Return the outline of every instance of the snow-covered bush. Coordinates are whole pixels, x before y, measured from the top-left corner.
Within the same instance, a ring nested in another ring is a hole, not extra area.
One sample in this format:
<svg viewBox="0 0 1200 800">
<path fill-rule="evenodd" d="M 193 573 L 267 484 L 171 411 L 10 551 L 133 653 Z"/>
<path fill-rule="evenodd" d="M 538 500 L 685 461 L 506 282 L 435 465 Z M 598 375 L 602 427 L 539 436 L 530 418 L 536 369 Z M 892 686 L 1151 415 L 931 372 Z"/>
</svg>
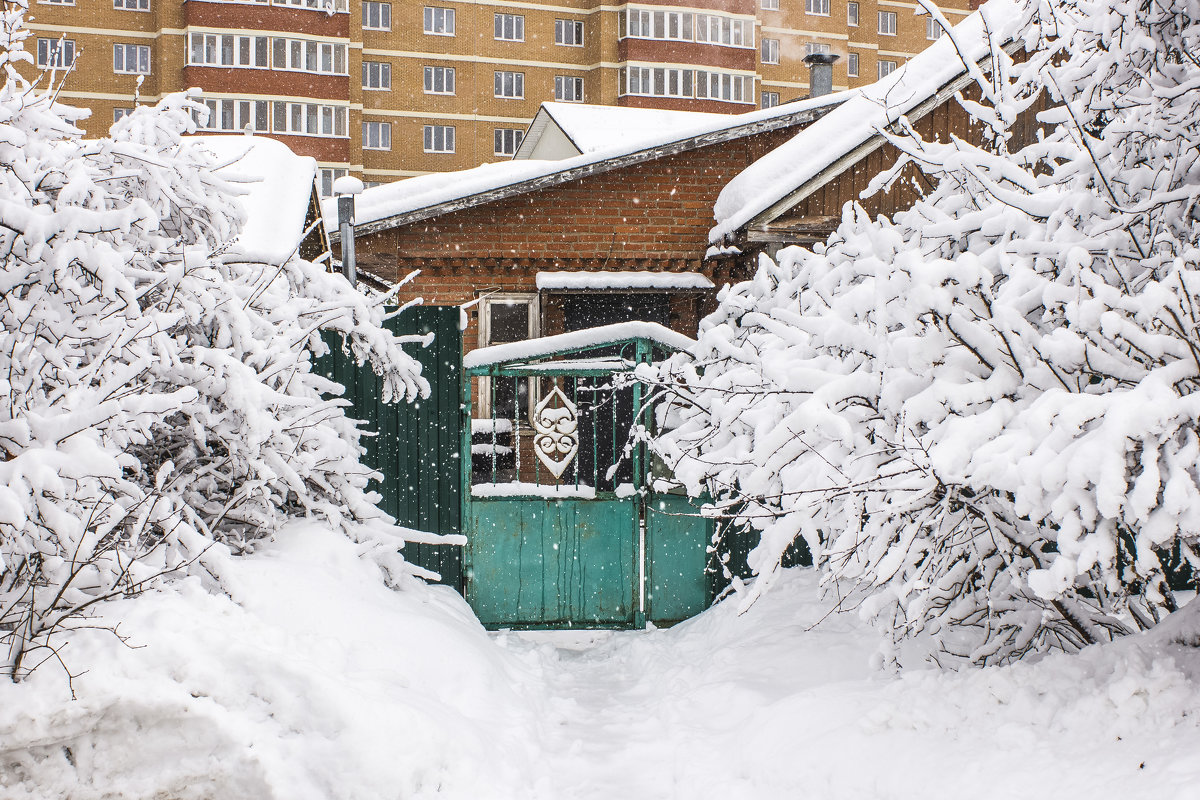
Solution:
<svg viewBox="0 0 1200 800">
<path fill-rule="evenodd" d="M 195 130 L 192 114 L 206 112 L 185 95 L 169 96 L 155 108 L 141 108 L 114 125 L 110 138 L 87 141 L 73 124 L 84 112 L 54 103 L 53 85 L 41 90 L 21 77 L 15 65 L 26 61 L 23 1 L 4 4 L 0 48 L 5 83 L 0 91 L 0 608 L 0 663 L 14 680 L 57 651 L 53 634 L 86 621 L 87 609 L 99 600 L 136 591 L 156 577 L 202 561 L 208 547 L 242 549 L 292 516 L 313 516 L 362 540 L 390 530 L 390 521 L 371 504 L 355 426 L 344 415 L 341 401 L 322 399 L 334 386 L 310 370 L 311 352 L 322 352 L 321 329 L 340 330 L 357 358 L 371 360 L 389 397 L 410 398 L 427 389 L 417 364 L 381 326 L 383 308 L 353 290 L 343 278 L 294 256 L 282 263 L 242 263 L 229 253 L 243 220 L 235 189 L 213 173 L 213 156 L 180 135 Z"/>
<path fill-rule="evenodd" d="M 1193 0 L 1076 2 L 1028 0 L 1014 30 L 1025 54 L 1016 64 L 993 39 L 985 68 L 976 70 L 982 101 L 960 101 L 990 134 L 984 144 L 927 142 L 905 125 L 888 136 L 904 155 L 899 167 L 876 182 L 885 186 L 907 162 L 923 171 L 934 188 L 908 212 L 873 221 L 852 204 L 826 247 L 784 250 L 777 265 L 764 258 L 755 279 L 725 291 L 693 354 L 671 376 L 689 405 L 663 448 L 694 491 L 709 490 L 764 533 L 752 560 L 765 589 L 782 551 L 797 535 L 805 538 L 830 584 L 898 638 L 930 632 L 946 652 L 980 664 L 1008 660 L 1031 651 L 1081 646 L 1153 624 L 1175 607 L 1164 580 L 1164 554 L 1175 549 L 1195 566 L 1200 537 L 1200 66 L 1200 4 Z M 1013 123 L 1042 97 L 1049 98 L 1036 142 L 1016 142 Z"/>
</svg>

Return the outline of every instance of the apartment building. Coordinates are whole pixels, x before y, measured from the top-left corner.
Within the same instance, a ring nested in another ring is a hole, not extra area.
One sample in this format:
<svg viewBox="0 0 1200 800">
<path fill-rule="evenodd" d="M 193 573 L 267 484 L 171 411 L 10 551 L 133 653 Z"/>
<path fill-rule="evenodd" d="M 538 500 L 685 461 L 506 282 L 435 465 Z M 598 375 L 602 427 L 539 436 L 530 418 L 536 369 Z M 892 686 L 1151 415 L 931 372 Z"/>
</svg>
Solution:
<svg viewBox="0 0 1200 800">
<path fill-rule="evenodd" d="M 369 0 L 37 0 L 29 9 L 30 49 L 43 71 L 72 69 L 60 97 L 94 111 L 84 130 L 96 136 L 135 105 L 187 87 L 201 87 L 212 131 L 253 131 L 281 139 L 297 153 L 317 158 L 324 192 L 337 176 L 350 172 L 373 184 L 425 173 L 457 170 L 512 156 L 541 102 L 549 100 L 734 114 L 806 96 L 808 90 L 805 54 L 836 53 L 834 90 L 870 83 L 919 52 L 942 31 L 928 16 L 917 16 L 918 3 L 895 0 L 658 0 L 610 5 L 593 0 L 498 2 L 491 0 L 427 0 L 431 3 Z M 962 19 L 976 0 L 946 0 L 943 10 L 952 23 Z"/>
</svg>

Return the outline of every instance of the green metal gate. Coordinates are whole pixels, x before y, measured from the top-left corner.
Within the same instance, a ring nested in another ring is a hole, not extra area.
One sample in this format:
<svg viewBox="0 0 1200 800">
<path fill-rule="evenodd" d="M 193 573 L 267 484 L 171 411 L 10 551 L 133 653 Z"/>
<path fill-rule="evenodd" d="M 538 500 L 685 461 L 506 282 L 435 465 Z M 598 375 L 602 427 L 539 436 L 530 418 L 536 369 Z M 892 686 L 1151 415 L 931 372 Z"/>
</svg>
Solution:
<svg viewBox="0 0 1200 800">
<path fill-rule="evenodd" d="M 657 324 L 638 322 L 479 349 L 466 356 L 463 407 L 472 424 L 462 427 L 464 519 L 466 523 L 466 596 L 481 621 L 489 628 L 642 627 L 646 621 L 667 625 L 697 614 L 711 603 L 712 587 L 705 568 L 713 528 L 684 495 L 669 492 L 665 476 L 653 474 L 642 434 L 650 433 L 653 417 L 640 384 L 617 377 L 684 346 L 690 341 Z"/>
<path fill-rule="evenodd" d="M 459 325 L 461 310 L 456 306 L 412 306 L 384 323 L 395 335 L 435 334 L 429 346 L 404 345 L 405 350 L 418 360 L 431 389 L 430 397 L 413 402 L 381 403 L 379 380 L 368 364 L 360 367 L 350 355 L 343 352 L 340 334 L 324 335 L 331 352 L 316 361 L 315 370 L 346 387 L 345 397 L 352 403 L 346 414 L 361 421 L 363 429 L 372 435 L 363 438 L 366 451 L 362 462 L 382 474 L 384 479 L 372 488 L 381 494 L 380 507 L 405 527 L 440 534 L 459 534 L 462 530 L 462 484 L 459 478 L 462 418 L 459 405 L 462 389 L 462 335 Z M 404 558 L 441 576 L 441 582 L 461 591 L 463 581 L 462 548 L 457 546 L 406 543 Z"/>
</svg>

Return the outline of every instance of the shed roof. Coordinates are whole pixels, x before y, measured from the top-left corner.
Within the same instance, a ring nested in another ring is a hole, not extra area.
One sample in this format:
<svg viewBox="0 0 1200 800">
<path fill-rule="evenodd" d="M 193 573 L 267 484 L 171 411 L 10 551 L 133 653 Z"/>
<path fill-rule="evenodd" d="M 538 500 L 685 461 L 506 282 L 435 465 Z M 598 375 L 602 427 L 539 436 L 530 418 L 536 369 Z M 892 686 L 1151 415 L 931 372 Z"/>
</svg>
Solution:
<svg viewBox="0 0 1200 800">
<path fill-rule="evenodd" d="M 531 159 L 538 155 L 539 146 L 548 129 L 554 130 L 574 148 L 574 155 L 595 152 L 609 147 L 647 140 L 671 131 L 684 131 L 706 124 L 728 124 L 731 115 L 725 114 L 609 106 L 575 103 L 543 102 L 514 157 L 517 161 Z"/>
<path fill-rule="evenodd" d="M 853 90 L 735 115 L 717 115 L 717 120 L 706 120 L 686 130 L 665 131 L 636 142 L 624 142 L 568 159 L 547 161 L 509 160 L 455 172 L 429 174 L 369 188 L 356 198 L 356 234 L 363 235 L 572 181 L 583 177 L 746 136 L 787 127 L 814 119 L 858 94 Z M 324 201 L 325 223 L 331 237 L 336 240 L 336 200 L 331 198 Z"/>
<path fill-rule="evenodd" d="M 914 121 L 962 89 L 971 79 L 970 70 L 990 54 L 989 33 L 999 42 L 1012 42 L 1022 15 L 1013 0 L 991 0 L 891 75 L 871 85 L 799 132 L 796 136 L 746 168 L 723 188 L 714 206 L 715 225 L 710 231 L 710 241 L 716 243 L 749 223 L 774 219 L 879 147 L 886 141 L 879 133 L 905 115 Z"/>
<path fill-rule="evenodd" d="M 477 369 L 508 362 L 523 361 L 559 355 L 566 355 L 640 339 L 652 342 L 672 351 L 684 350 L 695 344 L 694 340 L 657 323 L 642 321 L 635 321 L 603 326 L 571 332 L 475 349 L 464 356 L 463 367 L 468 370 Z"/>
<path fill-rule="evenodd" d="M 218 164 L 217 174 L 246 190 L 238 199 L 248 213 L 246 223 L 227 256 L 235 259 L 281 264 L 296 252 L 304 231 L 304 224 L 310 205 L 318 163 L 312 158 L 297 155 L 281 142 L 266 137 L 231 134 L 189 136 L 186 141 L 199 144 L 215 156 Z"/>
</svg>

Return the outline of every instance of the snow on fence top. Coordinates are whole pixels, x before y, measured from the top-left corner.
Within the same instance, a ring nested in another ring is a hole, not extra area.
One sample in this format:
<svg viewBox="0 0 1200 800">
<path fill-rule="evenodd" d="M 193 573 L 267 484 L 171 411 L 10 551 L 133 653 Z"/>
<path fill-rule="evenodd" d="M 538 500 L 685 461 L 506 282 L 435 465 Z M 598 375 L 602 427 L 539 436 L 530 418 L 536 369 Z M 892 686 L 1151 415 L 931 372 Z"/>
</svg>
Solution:
<svg viewBox="0 0 1200 800">
<path fill-rule="evenodd" d="M 537 273 L 535 278 L 537 290 L 597 290 L 620 289 L 714 289 L 714 283 L 704 275 L 694 272 L 662 273 L 623 271 L 545 271 Z"/>
<path fill-rule="evenodd" d="M 651 158 L 655 150 L 677 145 L 680 151 L 688 149 L 689 140 L 727 133 L 731 139 L 744 127 L 747 133 L 757 131 L 762 124 L 797 116 L 840 104 L 857 95 L 858 90 L 851 90 L 736 115 L 714 115 L 717 119 L 700 122 L 692 126 L 663 131 L 636 141 L 628 141 L 571 158 L 559 160 L 508 160 L 459 171 L 418 176 L 366 189 L 356 200 L 355 228 L 378 229 L 383 221 L 508 188 L 507 196 L 595 173 L 604 162 L 615 161 L 614 169 L 639 153 Z M 326 230 L 336 239 L 336 198 L 323 200 L 323 214 Z M 558 176 L 560 180 L 551 180 L 549 176 Z"/>
<path fill-rule="evenodd" d="M 685 350 L 696 344 L 694 340 L 657 323 L 649 322 L 629 322 L 609 325 L 522 341 L 502 344 L 477 349 L 464 356 L 463 367 L 469 369 L 548 356 L 565 351 L 587 349 L 637 339 L 645 339 L 673 350 Z"/>
<path fill-rule="evenodd" d="M 1000 43 L 1012 39 L 1011 26 L 1022 17 L 1012 0 L 991 0 L 891 75 L 869 86 L 799 132 L 796 136 L 747 167 L 723 188 L 714 206 L 715 225 L 710 232 L 709 242 L 717 243 L 796 190 L 937 93 L 950 82 L 967 71 L 964 59 L 976 62 L 990 53 L 984 25 Z"/>
<path fill-rule="evenodd" d="M 186 141 L 200 145 L 215 156 L 220 167 L 216 170 L 220 177 L 245 189 L 246 193 L 237 198 L 247 212 L 246 223 L 228 255 L 230 259 L 281 264 L 294 253 L 302 237 L 318 165 L 313 158 L 298 156 L 283 143 L 265 137 L 234 134 L 190 136 Z"/>
</svg>

